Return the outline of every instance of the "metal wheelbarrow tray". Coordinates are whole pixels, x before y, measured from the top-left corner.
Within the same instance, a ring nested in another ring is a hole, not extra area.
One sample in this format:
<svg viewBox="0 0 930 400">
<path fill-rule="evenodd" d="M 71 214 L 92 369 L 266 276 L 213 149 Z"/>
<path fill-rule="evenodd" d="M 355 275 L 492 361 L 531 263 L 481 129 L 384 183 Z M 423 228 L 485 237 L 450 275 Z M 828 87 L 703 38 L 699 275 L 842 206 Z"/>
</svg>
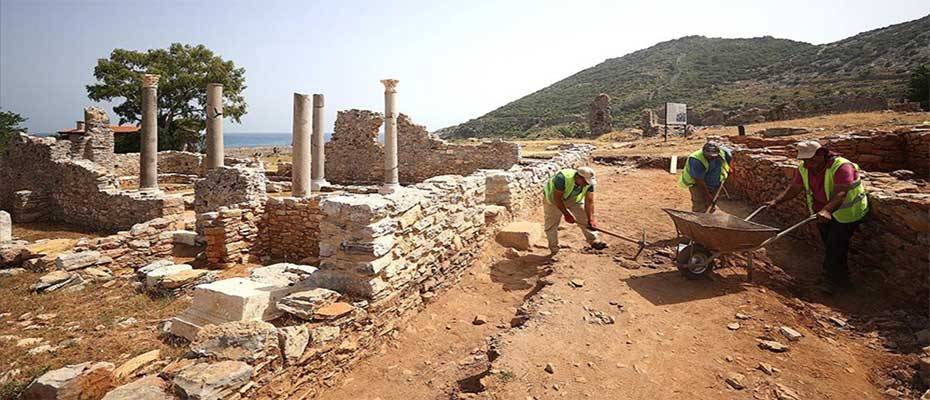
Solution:
<svg viewBox="0 0 930 400">
<path fill-rule="evenodd" d="M 712 214 L 681 211 L 669 209 L 663 209 L 672 219 L 679 234 L 683 237 L 702 245 L 712 251 L 724 253 L 750 250 L 758 246 L 779 233 L 779 229 L 741 219 L 727 214 L 717 213 Z"/>
</svg>

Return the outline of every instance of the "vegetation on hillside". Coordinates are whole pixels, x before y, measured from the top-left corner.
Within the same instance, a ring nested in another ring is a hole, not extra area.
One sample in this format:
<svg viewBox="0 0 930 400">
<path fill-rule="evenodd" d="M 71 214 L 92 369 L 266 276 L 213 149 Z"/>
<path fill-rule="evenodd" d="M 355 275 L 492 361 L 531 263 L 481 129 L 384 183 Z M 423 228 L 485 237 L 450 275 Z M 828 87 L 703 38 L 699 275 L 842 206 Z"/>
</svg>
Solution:
<svg viewBox="0 0 930 400">
<path fill-rule="evenodd" d="M 158 146 L 160 150 L 179 150 L 185 147 L 196 149 L 201 142 L 201 133 L 205 128 L 206 87 L 208 83 L 223 83 L 224 116 L 238 123 L 246 111 L 246 103 L 241 91 L 245 90 L 244 68 L 238 67 L 231 61 L 224 60 L 203 45 L 192 46 L 175 43 L 166 49 L 153 49 L 143 52 L 115 48 L 108 59 L 99 59 L 94 71 L 97 83 L 87 86 L 89 99 L 96 101 L 110 101 L 123 97 L 124 102 L 114 107 L 114 112 L 120 117 L 119 124 L 141 123 L 141 78 L 145 73 L 160 75 L 158 86 Z"/>
<path fill-rule="evenodd" d="M 924 110 L 930 110 L 930 64 L 918 66 L 911 75 L 909 89 L 909 100 L 920 102 Z"/>
<path fill-rule="evenodd" d="M 612 97 L 612 116 L 615 127 L 635 126 L 644 108 L 656 108 L 669 101 L 686 103 L 698 113 L 711 109 L 733 110 L 755 106 L 773 106 L 784 103 L 802 101 L 817 107 L 827 107 L 838 99 L 863 97 L 904 98 L 910 71 L 917 65 L 930 60 L 930 15 L 921 19 L 867 32 L 833 43 L 817 46 L 806 43 L 769 37 L 745 39 L 725 39 L 690 36 L 666 42 L 617 58 L 609 59 L 468 122 L 440 130 L 439 134 L 446 137 L 475 137 L 498 136 L 523 137 L 558 136 L 567 128 L 574 137 L 588 135 L 585 121 L 589 105 L 597 94 L 606 93 Z"/>
</svg>

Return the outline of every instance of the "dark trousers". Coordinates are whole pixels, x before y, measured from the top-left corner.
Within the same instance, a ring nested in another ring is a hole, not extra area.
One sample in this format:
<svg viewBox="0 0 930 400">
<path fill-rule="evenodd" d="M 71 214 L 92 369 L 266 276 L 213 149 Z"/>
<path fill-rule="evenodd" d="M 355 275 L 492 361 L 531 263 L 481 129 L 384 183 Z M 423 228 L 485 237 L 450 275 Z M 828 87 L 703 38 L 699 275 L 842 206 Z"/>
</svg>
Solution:
<svg viewBox="0 0 930 400">
<path fill-rule="evenodd" d="M 825 247 L 825 252 L 823 264 L 824 272 L 827 278 L 833 281 L 843 282 L 848 280 L 848 254 L 851 238 L 858 228 L 862 220 L 850 223 L 840 223 L 834 219 L 827 223 L 820 223 L 818 227 Z"/>
</svg>

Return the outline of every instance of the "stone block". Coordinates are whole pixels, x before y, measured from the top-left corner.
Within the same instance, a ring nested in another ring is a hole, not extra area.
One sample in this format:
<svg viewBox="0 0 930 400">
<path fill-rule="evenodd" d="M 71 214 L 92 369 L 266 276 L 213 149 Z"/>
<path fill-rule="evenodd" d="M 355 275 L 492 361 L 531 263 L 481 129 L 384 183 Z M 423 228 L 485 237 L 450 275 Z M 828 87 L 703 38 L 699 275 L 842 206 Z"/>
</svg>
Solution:
<svg viewBox="0 0 930 400">
<path fill-rule="evenodd" d="M 253 372 L 253 367 L 241 361 L 223 361 L 216 363 L 201 363 L 193 365 L 179 372 L 173 380 L 173 387 L 176 394 L 185 399 L 204 400 L 223 399 L 237 397 L 239 389 L 251 380 Z"/>
<path fill-rule="evenodd" d="M 308 329 L 305 325 L 298 325 L 277 329 L 279 344 L 281 351 L 285 358 L 285 361 L 290 363 L 299 359 L 305 351 L 310 339 L 310 333 Z"/>
<path fill-rule="evenodd" d="M 12 241 L 12 220 L 10 215 L 8 212 L 0 210 L 0 244 L 10 242 Z"/>
<path fill-rule="evenodd" d="M 166 393 L 167 383 L 156 375 L 151 375 L 139 379 L 130 383 L 120 386 L 112 390 L 105 395 L 102 400 L 170 400 L 175 398 Z"/>
<path fill-rule="evenodd" d="M 116 379 L 122 379 L 131 375 L 140 368 L 150 363 L 159 359 L 160 355 L 160 350 L 156 349 L 151 351 L 141 354 L 128 360 L 114 370 L 114 375 Z"/>
<path fill-rule="evenodd" d="M 275 306 L 275 302 L 292 292 L 306 288 L 297 285 L 283 286 L 260 282 L 244 278 L 231 278 L 197 286 L 194 292 L 192 304 L 190 308 L 172 320 L 171 333 L 193 340 L 200 329 L 204 326 L 211 324 L 219 324 L 236 321 L 265 321 L 273 319 L 282 314 Z"/>
<path fill-rule="evenodd" d="M 197 236 L 196 232 L 180 230 L 171 232 L 173 243 L 177 244 L 181 244 L 189 246 L 196 246 L 196 242 Z"/>
<path fill-rule="evenodd" d="M 69 271 L 84 268 L 96 264 L 101 257 L 100 253 L 96 251 L 85 251 L 81 252 L 65 253 L 59 255 L 55 260 L 56 266 L 59 270 Z"/>
<path fill-rule="evenodd" d="M 321 308 L 333 303 L 340 297 L 339 293 L 328 289 L 320 288 L 317 288 L 306 291 L 296 292 L 288 295 L 277 302 L 277 308 L 282 311 L 302 319 L 311 320 L 314 318 L 314 314 Z"/>
<path fill-rule="evenodd" d="M 164 277 L 185 271 L 192 270 L 192 266 L 185 264 L 176 264 L 172 265 L 167 265 L 159 267 L 146 273 L 145 278 L 145 286 L 150 289 L 154 288 L 159 281 Z"/>
<path fill-rule="evenodd" d="M 102 398 L 114 385 L 113 373 L 114 365 L 106 362 L 91 363 L 87 362 L 81 364 L 71 365 L 47 372 L 39 377 L 29 385 L 23 395 L 23 399 L 36 400 L 63 399 L 91 399 Z"/>
<path fill-rule="evenodd" d="M 190 347 L 194 352 L 219 359 L 234 360 L 252 362 L 278 353 L 278 335 L 275 327 L 269 323 L 262 321 L 237 321 L 222 324 L 207 326 L 200 330 Z"/>
<path fill-rule="evenodd" d="M 542 237 L 542 227 L 540 224 L 524 221 L 519 221 L 508 224 L 500 230 L 496 236 L 496 241 L 503 246 L 512 248 L 523 251 L 530 250 L 534 244 L 539 242 Z"/>
</svg>

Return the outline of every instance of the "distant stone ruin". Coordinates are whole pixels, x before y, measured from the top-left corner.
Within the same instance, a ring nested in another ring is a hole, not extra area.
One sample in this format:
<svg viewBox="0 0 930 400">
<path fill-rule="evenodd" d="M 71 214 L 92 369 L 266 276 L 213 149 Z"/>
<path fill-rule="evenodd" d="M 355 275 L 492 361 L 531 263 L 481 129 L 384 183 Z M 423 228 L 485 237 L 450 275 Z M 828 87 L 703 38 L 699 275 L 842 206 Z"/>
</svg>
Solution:
<svg viewBox="0 0 930 400">
<path fill-rule="evenodd" d="M 609 95 L 602 93 L 595 97 L 589 108 L 588 121 L 589 129 L 593 135 L 602 135 L 610 132 L 613 130 L 612 125 L 611 108 L 610 103 L 611 99 Z"/>
</svg>

